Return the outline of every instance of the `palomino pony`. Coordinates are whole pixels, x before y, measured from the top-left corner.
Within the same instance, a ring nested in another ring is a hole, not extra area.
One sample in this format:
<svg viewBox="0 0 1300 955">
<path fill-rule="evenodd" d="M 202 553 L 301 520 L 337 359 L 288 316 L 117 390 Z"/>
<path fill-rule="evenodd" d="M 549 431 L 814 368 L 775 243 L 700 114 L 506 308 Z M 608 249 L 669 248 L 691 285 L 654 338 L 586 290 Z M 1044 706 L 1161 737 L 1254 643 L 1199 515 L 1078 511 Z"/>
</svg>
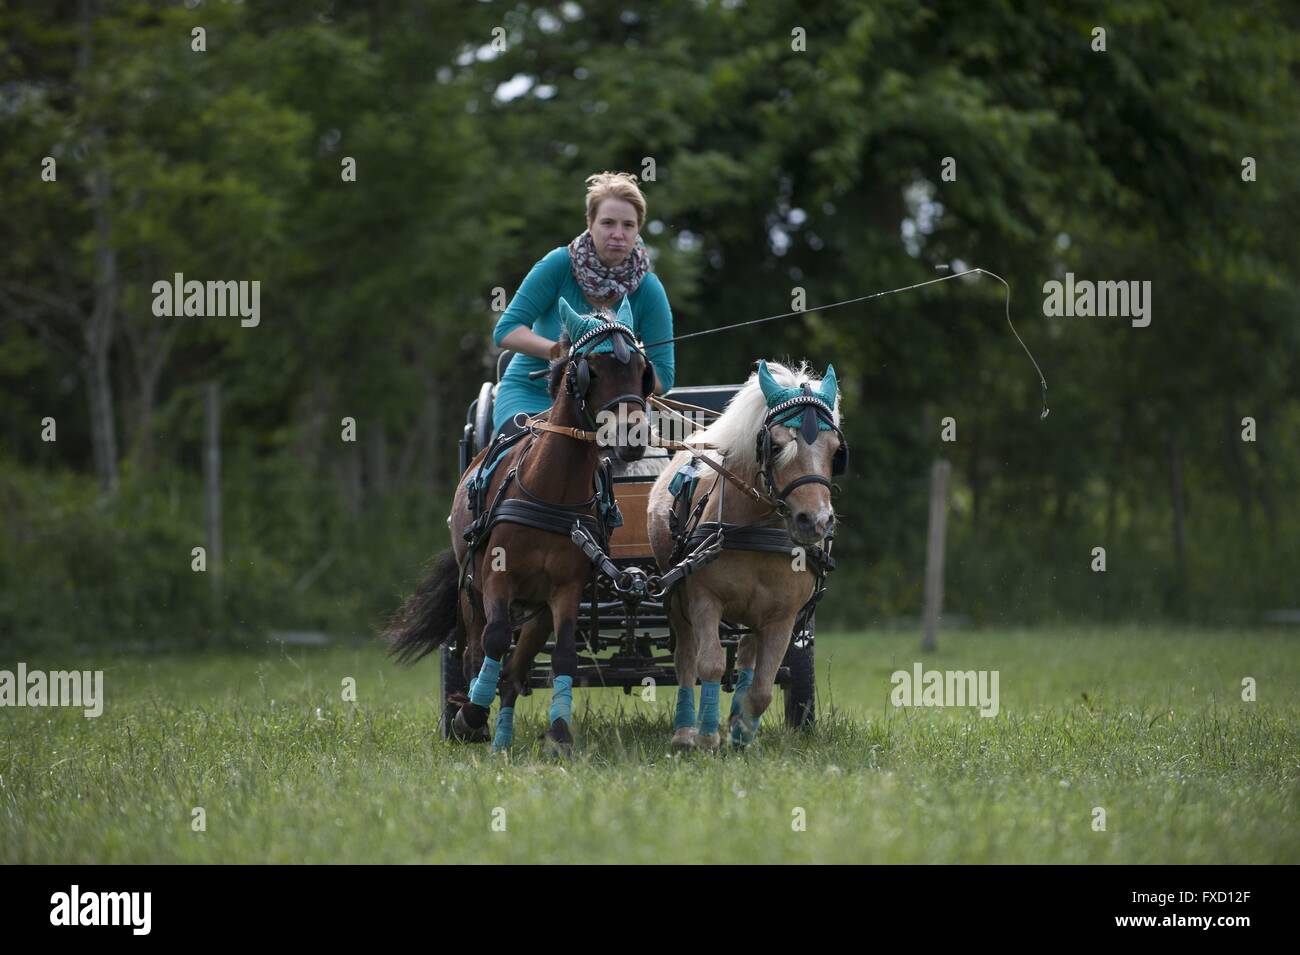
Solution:
<svg viewBox="0 0 1300 955">
<path fill-rule="evenodd" d="M 614 320 L 579 316 L 561 299 L 560 306 L 567 356 L 550 364 L 549 387 L 554 402 L 546 422 L 534 420 L 492 467 L 505 438 L 477 457 L 458 484 L 449 520 L 452 548 L 436 558 L 431 573 L 397 613 L 386 631 L 392 653 L 405 663 L 420 658 L 456 634 L 465 638 L 465 676 L 475 675 L 468 697 L 453 720 L 452 735 L 459 740 L 485 741 L 490 706 L 496 694 L 514 628 L 522 626 L 519 645 L 509 662 L 495 742 L 500 749 L 511 742 L 514 698 L 531 671 L 533 659 L 553 629 L 557 636 L 552 661 L 553 687 L 548 746 L 561 756 L 570 752 L 572 683 L 577 668 L 576 627 L 582 591 L 591 571 L 590 561 L 568 536 L 576 520 L 604 543 L 610 527 L 601 506 L 612 502 L 612 489 L 592 495 L 600 459 L 600 444 L 614 429 L 599 429 L 597 420 L 617 408 L 633 427 L 616 431 L 615 442 L 644 430 L 645 400 L 654 386 L 653 366 L 634 337 L 631 310 L 626 299 Z M 644 455 L 644 445 L 613 444 L 621 460 L 632 461 Z"/>
<path fill-rule="evenodd" d="M 796 370 L 760 360 L 758 370 L 734 396 L 719 419 L 689 440 L 717 449 L 707 453 L 731 473 L 731 478 L 697 464 L 685 473 L 683 508 L 670 490 L 675 474 L 692 460 L 692 452 L 679 452 L 652 488 L 648 502 L 648 535 L 661 571 L 679 561 L 682 551 L 723 523 L 723 552 L 679 584 L 667 603 L 676 641 L 674 661 L 679 686 L 672 741 L 674 750 L 715 749 L 719 746 L 719 696 L 726 659 L 719 630 L 722 619 L 748 625 L 753 631 L 742 639 L 736 657 L 737 678 L 730 716 L 732 744 L 743 747 L 753 741 L 761 717 L 771 702 L 775 677 L 789 645 L 797 619 L 815 593 L 818 574 L 829 568 L 829 556 L 818 546 L 834 531 L 830 476 L 844 470 L 848 449 L 841 430 L 834 367 L 819 381 L 809 376 L 806 364 Z M 692 536 L 690 525 L 675 534 L 669 517 L 676 503 L 679 525 L 687 513 L 700 522 Z M 701 681 L 698 727 L 695 716 L 695 682 Z M 698 518 L 691 512 L 703 500 Z"/>
</svg>

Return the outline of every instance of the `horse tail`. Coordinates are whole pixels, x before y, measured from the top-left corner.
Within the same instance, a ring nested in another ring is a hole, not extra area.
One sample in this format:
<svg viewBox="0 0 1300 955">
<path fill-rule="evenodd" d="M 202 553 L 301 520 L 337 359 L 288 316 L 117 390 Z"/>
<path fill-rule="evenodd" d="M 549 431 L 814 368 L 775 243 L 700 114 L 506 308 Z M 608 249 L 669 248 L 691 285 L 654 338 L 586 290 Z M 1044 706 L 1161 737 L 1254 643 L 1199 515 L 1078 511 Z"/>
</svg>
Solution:
<svg viewBox="0 0 1300 955">
<path fill-rule="evenodd" d="M 413 663 L 443 644 L 459 629 L 459 565 L 452 550 L 448 549 L 435 557 L 430 563 L 427 574 L 414 592 L 393 615 L 382 634 L 389 644 L 389 654 L 403 664 Z"/>
</svg>

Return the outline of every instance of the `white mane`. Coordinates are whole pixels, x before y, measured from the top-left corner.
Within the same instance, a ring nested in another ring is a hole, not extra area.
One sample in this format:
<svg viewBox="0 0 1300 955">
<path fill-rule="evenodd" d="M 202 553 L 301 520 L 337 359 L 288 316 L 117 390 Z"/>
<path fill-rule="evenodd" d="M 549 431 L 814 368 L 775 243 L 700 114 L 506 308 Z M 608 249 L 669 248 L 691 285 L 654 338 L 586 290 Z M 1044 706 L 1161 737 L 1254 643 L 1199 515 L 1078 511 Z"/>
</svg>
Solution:
<svg viewBox="0 0 1300 955">
<path fill-rule="evenodd" d="M 721 417 L 707 428 L 693 435 L 693 439 L 716 447 L 730 469 L 743 479 L 751 481 L 757 477 L 756 437 L 767 413 L 768 407 L 755 369 L 737 394 L 731 399 Z M 796 388 L 806 381 L 817 391 L 822 379 L 811 376 L 806 360 L 796 370 L 768 359 L 766 368 L 781 388 Z M 797 442 L 790 442 L 774 460 L 774 467 L 778 469 L 788 464 L 797 452 Z M 834 425 L 840 426 L 840 398 L 837 392 L 833 414 Z"/>
</svg>

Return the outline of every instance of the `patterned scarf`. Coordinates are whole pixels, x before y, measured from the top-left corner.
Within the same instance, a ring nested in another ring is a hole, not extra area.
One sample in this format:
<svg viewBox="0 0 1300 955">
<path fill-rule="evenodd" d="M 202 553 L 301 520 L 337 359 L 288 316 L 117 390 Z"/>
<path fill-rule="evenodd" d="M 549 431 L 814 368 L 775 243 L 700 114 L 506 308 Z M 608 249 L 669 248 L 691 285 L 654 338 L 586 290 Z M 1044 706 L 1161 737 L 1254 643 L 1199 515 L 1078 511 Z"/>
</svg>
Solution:
<svg viewBox="0 0 1300 955">
<path fill-rule="evenodd" d="M 639 235 L 636 244 L 620 265 L 611 269 L 602 262 L 597 253 L 589 230 L 585 230 L 568 245 L 571 269 L 577 283 L 589 301 L 600 309 L 609 309 L 621 298 L 635 291 L 651 268 L 648 253 Z"/>
</svg>

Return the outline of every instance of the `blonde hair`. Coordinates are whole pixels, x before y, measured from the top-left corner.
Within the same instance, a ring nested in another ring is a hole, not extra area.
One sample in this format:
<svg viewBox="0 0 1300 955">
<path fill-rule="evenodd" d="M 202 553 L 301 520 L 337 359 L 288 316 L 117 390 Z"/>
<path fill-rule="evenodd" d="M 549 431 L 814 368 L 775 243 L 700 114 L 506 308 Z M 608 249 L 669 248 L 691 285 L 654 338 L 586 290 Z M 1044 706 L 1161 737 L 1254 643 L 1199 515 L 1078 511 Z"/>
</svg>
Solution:
<svg viewBox="0 0 1300 955">
<path fill-rule="evenodd" d="M 638 220 L 638 231 L 644 224 L 646 213 L 646 201 L 640 189 L 637 177 L 630 173 L 617 173 L 606 171 L 587 177 L 586 214 L 589 221 L 594 220 L 601 201 L 611 198 L 627 201 L 635 208 Z"/>
</svg>

